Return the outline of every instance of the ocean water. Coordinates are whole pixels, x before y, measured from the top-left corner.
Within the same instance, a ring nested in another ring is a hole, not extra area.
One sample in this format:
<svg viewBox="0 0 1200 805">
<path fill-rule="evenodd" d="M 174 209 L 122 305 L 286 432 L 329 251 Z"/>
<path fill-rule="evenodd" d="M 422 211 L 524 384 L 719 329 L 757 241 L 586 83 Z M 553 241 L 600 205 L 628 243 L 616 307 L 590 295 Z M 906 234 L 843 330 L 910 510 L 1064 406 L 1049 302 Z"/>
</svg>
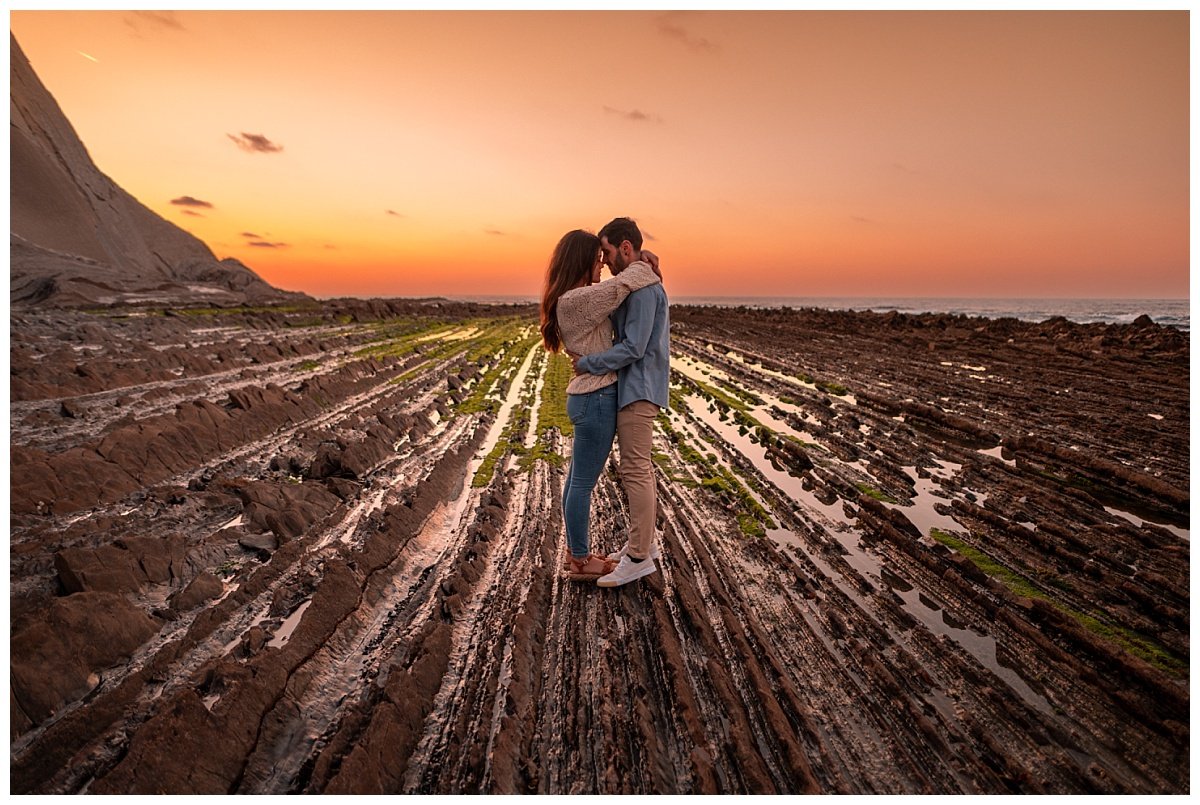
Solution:
<svg viewBox="0 0 1200 805">
<path fill-rule="evenodd" d="M 958 298 L 784 297 L 762 298 L 675 297 L 672 301 L 683 304 L 770 307 L 816 307 L 821 309 L 911 313 L 942 313 L 993 318 L 1014 318 L 1025 321 L 1039 322 L 1058 316 L 1077 323 L 1129 324 L 1145 313 L 1156 323 L 1190 331 L 1190 301 L 1186 299 L 1080 299 L 1058 298 Z"/>
<path fill-rule="evenodd" d="M 820 309 L 911 313 L 942 313 L 992 318 L 1014 318 L 1025 321 L 1040 322 L 1058 316 L 1077 323 L 1128 324 L 1144 314 L 1159 324 L 1190 332 L 1190 301 L 1186 299 L 1079 299 L 1057 298 L 950 298 L 846 297 L 693 297 L 675 296 L 671 301 L 677 304 L 716 306 L 741 306 L 767 308 L 790 307 L 812 307 Z M 499 303 L 537 302 L 533 297 L 462 297 L 471 301 Z"/>
</svg>

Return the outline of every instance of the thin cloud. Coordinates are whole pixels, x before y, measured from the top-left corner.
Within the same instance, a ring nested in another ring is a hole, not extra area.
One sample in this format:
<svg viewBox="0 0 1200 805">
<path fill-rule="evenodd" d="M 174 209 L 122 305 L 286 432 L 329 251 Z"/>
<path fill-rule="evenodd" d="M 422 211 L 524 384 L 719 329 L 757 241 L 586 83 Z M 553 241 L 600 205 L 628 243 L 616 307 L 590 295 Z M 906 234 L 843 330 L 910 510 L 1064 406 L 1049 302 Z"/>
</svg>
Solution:
<svg viewBox="0 0 1200 805">
<path fill-rule="evenodd" d="M 647 241 L 657 241 L 656 237 L 650 233 L 644 230 L 642 230 L 643 239 Z"/>
<path fill-rule="evenodd" d="M 337 250 L 340 248 L 336 245 L 332 244 L 325 244 L 323 249 L 332 250 Z"/>
<path fill-rule="evenodd" d="M 215 206 L 210 202 L 194 198 L 189 195 L 185 195 L 171 200 L 170 203 L 179 206 L 206 208 L 211 209 Z"/>
<path fill-rule="evenodd" d="M 606 105 L 602 107 L 606 113 L 618 116 L 630 121 L 639 123 L 646 122 L 651 122 L 662 123 L 661 116 L 648 114 L 636 109 L 627 111 L 618 109 Z"/>
<path fill-rule="evenodd" d="M 99 63 L 99 60 L 93 56 L 82 51 L 75 51 L 80 55 L 86 58 L 95 63 Z"/>
<path fill-rule="evenodd" d="M 385 212 L 388 215 L 400 218 L 404 218 L 407 216 L 390 209 L 385 210 Z"/>
<path fill-rule="evenodd" d="M 669 12 L 660 16 L 657 20 L 658 33 L 665 37 L 679 42 L 691 50 L 703 52 L 715 53 L 720 50 L 719 46 L 706 38 L 693 35 L 682 25 L 690 15 L 680 12 Z"/>
<path fill-rule="evenodd" d="M 280 248 L 287 248 L 291 244 L 283 243 L 275 243 L 263 241 L 254 241 L 246 244 L 251 247 L 277 249 Z"/>
<path fill-rule="evenodd" d="M 494 236 L 507 236 L 507 233 L 500 230 L 491 229 L 484 230 L 486 234 Z"/>
<path fill-rule="evenodd" d="M 250 240 L 260 240 L 264 237 L 256 233 L 248 232 L 244 232 L 240 233 L 240 237 L 246 238 Z"/>
<path fill-rule="evenodd" d="M 183 209 L 181 212 L 186 215 L 197 217 L 206 217 L 201 214 L 190 209 Z"/>
<path fill-rule="evenodd" d="M 866 224 L 872 224 L 877 223 L 873 220 L 865 217 L 855 215 L 850 218 L 856 222 Z"/>
<path fill-rule="evenodd" d="M 283 151 L 283 146 L 273 142 L 262 134 L 253 134 L 242 132 L 239 137 L 232 134 L 226 134 L 240 149 L 250 153 L 277 153 Z"/>
<path fill-rule="evenodd" d="M 123 19 L 126 25 L 139 32 L 144 28 L 186 30 L 175 11 L 131 11 Z"/>
</svg>

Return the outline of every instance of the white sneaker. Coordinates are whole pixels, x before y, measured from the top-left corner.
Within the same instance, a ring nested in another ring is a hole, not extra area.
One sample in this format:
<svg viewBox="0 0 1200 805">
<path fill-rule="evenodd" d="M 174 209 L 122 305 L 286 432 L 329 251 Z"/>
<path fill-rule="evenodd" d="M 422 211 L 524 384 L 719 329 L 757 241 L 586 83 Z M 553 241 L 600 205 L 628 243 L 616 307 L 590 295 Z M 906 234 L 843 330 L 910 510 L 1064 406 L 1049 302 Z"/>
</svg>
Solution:
<svg viewBox="0 0 1200 805">
<path fill-rule="evenodd" d="M 620 561 L 627 553 L 629 545 L 628 540 L 618 551 L 608 554 L 607 558 L 612 561 Z M 659 548 L 657 539 L 651 541 L 651 545 L 648 559 L 657 559 L 661 558 L 661 552 Z"/>
<path fill-rule="evenodd" d="M 627 556 L 623 556 L 615 570 L 610 574 L 600 577 L 597 581 L 597 585 L 603 587 L 611 587 L 620 586 L 655 572 L 657 568 L 652 558 L 648 558 L 641 562 L 635 562 Z"/>
</svg>

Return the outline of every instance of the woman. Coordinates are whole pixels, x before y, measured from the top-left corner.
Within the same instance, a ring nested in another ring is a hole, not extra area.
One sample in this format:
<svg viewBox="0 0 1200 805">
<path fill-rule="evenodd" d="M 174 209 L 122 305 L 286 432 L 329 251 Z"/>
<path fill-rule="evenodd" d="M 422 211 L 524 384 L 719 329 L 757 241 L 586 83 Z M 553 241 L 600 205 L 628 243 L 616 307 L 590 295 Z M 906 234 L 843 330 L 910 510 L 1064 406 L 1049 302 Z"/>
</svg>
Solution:
<svg viewBox="0 0 1200 805">
<path fill-rule="evenodd" d="M 555 248 L 549 264 L 541 308 L 541 332 L 546 349 L 555 353 L 564 347 L 570 354 L 585 355 L 611 348 L 614 334 L 608 317 L 631 292 L 661 281 L 657 268 L 657 256 L 643 250 L 644 261 L 634 262 L 617 276 L 600 283 L 599 279 L 603 261 L 598 236 L 576 229 L 564 235 Z M 613 571 L 615 562 L 590 552 L 588 530 L 592 492 L 610 452 L 615 433 L 617 413 L 616 372 L 603 375 L 577 375 L 567 386 L 567 411 L 574 429 L 574 441 L 562 502 L 569 554 L 564 564 L 570 579 L 596 579 Z"/>
</svg>

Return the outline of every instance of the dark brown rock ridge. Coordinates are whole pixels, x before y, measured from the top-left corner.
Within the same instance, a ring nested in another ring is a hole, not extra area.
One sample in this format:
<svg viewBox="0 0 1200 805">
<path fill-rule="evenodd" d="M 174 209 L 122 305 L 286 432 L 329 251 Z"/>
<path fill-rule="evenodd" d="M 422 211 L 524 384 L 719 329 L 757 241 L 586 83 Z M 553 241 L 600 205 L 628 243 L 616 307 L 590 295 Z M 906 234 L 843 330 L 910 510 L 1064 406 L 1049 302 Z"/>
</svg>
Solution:
<svg viewBox="0 0 1200 805">
<path fill-rule="evenodd" d="M 14 37 L 10 36 L 10 258 L 10 286 L 12 303 L 76 306 L 148 301 L 166 305 L 199 302 L 209 305 L 256 303 L 307 298 L 304 294 L 276 289 L 234 258 L 219 260 L 203 242 L 148 209 L 98 169 L 63 112 L 36 74 Z"/>
</svg>

